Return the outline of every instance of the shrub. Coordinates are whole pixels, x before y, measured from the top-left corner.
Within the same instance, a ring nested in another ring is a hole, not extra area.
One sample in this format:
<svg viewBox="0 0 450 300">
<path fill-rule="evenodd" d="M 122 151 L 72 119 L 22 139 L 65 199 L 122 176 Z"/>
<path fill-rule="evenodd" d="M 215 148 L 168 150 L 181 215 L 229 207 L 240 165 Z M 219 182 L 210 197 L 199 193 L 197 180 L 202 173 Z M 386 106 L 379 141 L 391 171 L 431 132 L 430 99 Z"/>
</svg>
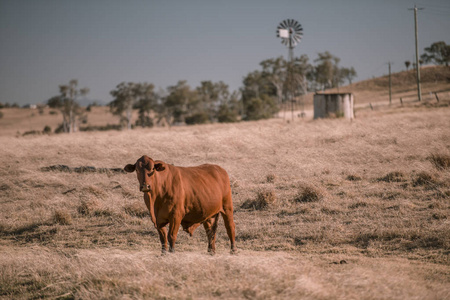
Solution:
<svg viewBox="0 0 450 300">
<path fill-rule="evenodd" d="M 360 201 L 356 202 L 348 206 L 348 208 L 352 209 L 356 209 L 362 207 L 366 207 L 368 206 L 366 202 L 365 202 Z"/>
<path fill-rule="evenodd" d="M 266 177 L 266 182 L 269 183 L 274 183 L 276 178 L 276 175 L 272 174 L 268 174 Z"/>
<path fill-rule="evenodd" d="M 256 199 L 252 200 L 248 200 L 244 202 L 241 206 L 241 208 L 248 209 L 262 210 L 267 208 L 271 205 L 273 205 L 277 200 L 276 193 L 272 190 L 262 190 L 264 191 L 259 191 L 256 196 Z"/>
<path fill-rule="evenodd" d="M 443 170 L 448 169 L 450 168 L 450 155 L 442 154 L 432 154 L 432 155 L 428 157 L 428 158 L 433 165 L 439 170 Z"/>
<path fill-rule="evenodd" d="M 41 132 L 36 130 L 32 130 L 30 131 L 26 131 L 26 132 L 22 134 L 22 136 L 33 135 L 40 135 L 41 133 Z"/>
<path fill-rule="evenodd" d="M 200 112 L 186 117 L 185 120 L 186 124 L 190 125 L 199 124 L 204 124 L 209 122 L 209 115 L 205 112 Z"/>
<path fill-rule="evenodd" d="M 46 134 L 50 134 L 51 132 L 52 131 L 50 126 L 46 125 L 43 130 L 43 133 Z"/>
<path fill-rule="evenodd" d="M 351 174 L 352 175 L 348 175 L 346 178 L 347 180 L 352 181 L 359 181 L 363 179 L 361 177 L 357 175 Z"/>
<path fill-rule="evenodd" d="M 64 133 L 64 126 L 65 125 L 61 124 L 55 129 L 54 133 L 58 134 L 60 133 Z"/>
<path fill-rule="evenodd" d="M 254 97 L 249 99 L 245 99 L 243 105 L 244 103 L 244 109 L 246 114 L 244 119 L 248 121 L 253 120 L 267 119 L 272 118 L 274 114 L 278 112 L 278 107 L 274 98 L 264 94 L 259 97 Z"/>
<path fill-rule="evenodd" d="M 59 209 L 54 211 L 53 220 L 56 223 L 62 225 L 70 225 L 72 222 L 72 218 L 70 214 L 67 210 L 63 209 Z"/>
<path fill-rule="evenodd" d="M 228 105 L 224 104 L 219 107 L 219 108 L 217 115 L 218 122 L 223 123 L 228 123 L 237 122 L 238 120 L 238 115 L 239 117 L 237 110 L 235 110 L 229 107 Z"/>
<path fill-rule="evenodd" d="M 125 206 L 124 205 L 124 210 L 128 215 L 137 217 L 142 218 L 149 216 L 149 212 L 145 206 L 141 203 L 137 202 L 134 202 Z"/>
<path fill-rule="evenodd" d="M 307 185 L 307 186 L 302 186 L 299 192 L 294 198 L 294 202 L 306 203 L 311 202 L 317 202 L 323 199 L 324 196 L 323 191 L 316 187 L 311 186 Z"/>
<path fill-rule="evenodd" d="M 436 185 L 437 183 L 437 179 L 432 175 L 424 171 L 423 171 L 419 173 L 418 173 L 414 179 L 413 182 L 413 186 L 429 186 Z"/>
<path fill-rule="evenodd" d="M 401 182 L 405 181 L 404 178 L 404 174 L 401 172 L 395 171 L 389 173 L 383 177 L 378 178 L 378 181 L 391 182 Z"/>
<path fill-rule="evenodd" d="M 79 213 L 83 215 L 90 215 L 94 213 L 95 211 L 99 209 L 99 205 L 97 201 L 93 200 L 82 200 L 80 204 L 77 210 L 78 210 Z"/>
<path fill-rule="evenodd" d="M 108 125 L 100 126 L 91 126 L 80 127 L 80 131 L 104 131 L 115 130 L 119 131 L 122 130 L 122 126 L 119 124 L 106 124 Z"/>
</svg>

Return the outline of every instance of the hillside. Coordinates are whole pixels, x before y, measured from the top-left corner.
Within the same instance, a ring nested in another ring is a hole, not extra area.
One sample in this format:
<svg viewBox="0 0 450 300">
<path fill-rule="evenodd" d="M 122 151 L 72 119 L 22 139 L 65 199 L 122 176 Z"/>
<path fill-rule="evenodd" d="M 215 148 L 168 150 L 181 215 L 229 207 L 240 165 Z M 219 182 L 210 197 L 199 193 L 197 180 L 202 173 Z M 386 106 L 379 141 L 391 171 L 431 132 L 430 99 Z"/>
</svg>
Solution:
<svg viewBox="0 0 450 300">
<path fill-rule="evenodd" d="M 389 101 L 389 75 L 362 81 L 339 88 L 339 92 L 350 92 L 354 94 L 357 103 L 374 103 L 382 101 Z M 428 66 L 421 68 L 421 83 L 422 95 L 425 100 L 432 100 L 436 97 L 430 93 L 441 92 L 443 97 L 450 99 L 450 68 L 443 66 Z M 417 93 L 416 70 L 410 70 L 391 74 L 392 94 L 393 101 L 398 103 L 400 98 L 407 101 L 417 100 Z M 329 91 L 338 91 L 338 89 L 333 89 Z"/>
<path fill-rule="evenodd" d="M 363 104 L 384 102 L 389 101 L 389 75 L 383 76 L 361 81 L 348 85 L 324 91 L 326 93 L 333 93 L 346 92 L 353 94 L 357 106 Z M 438 92 L 443 99 L 450 100 L 450 68 L 443 66 L 427 66 L 421 68 L 421 80 L 422 96 L 424 100 L 435 100 L 434 92 Z M 391 74 L 392 86 L 392 99 L 393 103 L 399 103 L 401 98 L 406 101 L 413 101 L 417 100 L 417 91 L 416 74 L 415 70 L 410 70 Z M 313 97 L 313 93 L 300 97 L 305 103 L 307 109 L 312 109 Z"/>
<path fill-rule="evenodd" d="M 379 110 L 361 110 L 353 123 L 340 119 L 315 120 L 305 119 L 288 124 L 281 119 L 239 123 L 116 131 L 17 137 L 0 135 L 0 298 L 15 299 L 57 298 L 64 299 L 400 299 L 447 299 L 450 294 L 450 234 L 448 227 L 450 212 L 450 110 L 448 106 L 416 104 Z M 229 173 L 232 185 L 238 254 L 231 256 L 223 219 L 219 221 L 216 257 L 208 255 L 206 237 L 201 225 L 191 238 L 185 232 L 179 232 L 176 253 L 161 256 L 159 240 L 145 207 L 135 174 L 105 171 L 132 163 L 143 154 L 180 166 L 189 166 L 207 163 L 219 164 Z"/>
</svg>

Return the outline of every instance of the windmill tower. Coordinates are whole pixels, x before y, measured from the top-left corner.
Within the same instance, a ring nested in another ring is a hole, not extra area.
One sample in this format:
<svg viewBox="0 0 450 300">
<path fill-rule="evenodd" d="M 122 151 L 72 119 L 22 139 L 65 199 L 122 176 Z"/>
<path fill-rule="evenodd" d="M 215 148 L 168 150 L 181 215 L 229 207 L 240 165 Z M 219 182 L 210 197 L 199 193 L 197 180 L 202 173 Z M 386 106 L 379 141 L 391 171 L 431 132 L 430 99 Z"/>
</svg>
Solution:
<svg viewBox="0 0 450 300">
<path fill-rule="evenodd" d="M 296 45 L 300 42 L 303 35 L 303 29 L 300 23 L 295 20 L 291 19 L 286 19 L 279 24 L 277 28 L 277 37 L 281 38 L 281 43 L 288 47 L 288 67 L 286 81 L 288 89 L 288 97 L 291 102 L 292 120 L 294 119 L 294 106 L 295 98 L 294 100 L 295 88 L 295 83 L 293 71 L 293 60 L 294 58 L 293 51 Z"/>
</svg>

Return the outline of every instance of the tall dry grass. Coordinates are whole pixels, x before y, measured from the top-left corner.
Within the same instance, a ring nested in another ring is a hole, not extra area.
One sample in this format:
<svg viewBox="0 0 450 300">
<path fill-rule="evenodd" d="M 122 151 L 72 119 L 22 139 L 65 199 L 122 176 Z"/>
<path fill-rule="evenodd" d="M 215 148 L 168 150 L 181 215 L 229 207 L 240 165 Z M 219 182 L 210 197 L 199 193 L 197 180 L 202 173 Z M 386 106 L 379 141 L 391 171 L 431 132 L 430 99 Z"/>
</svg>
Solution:
<svg viewBox="0 0 450 300">
<path fill-rule="evenodd" d="M 0 136 L 0 149 L 0 297 L 11 298 L 61 297 L 70 299 L 127 298 L 247 298 L 256 299 L 279 298 L 379 298 L 402 299 L 406 298 L 441 299 L 449 295 L 450 270 L 448 256 L 450 248 L 449 216 L 450 174 L 448 168 L 437 168 L 430 157 L 448 157 L 450 150 L 450 110 L 446 107 L 411 106 L 374 111 L 361 110 L 353 122 L 342 120 L 298 120 L 288 125 L 280 119 L 236 124 L 164 128 L 144 130 L 81 133 L 62 135 L 14 137 Z M 134 175 L 109 172 L 74 172 L 48 171 L 45 167 L 61 165 L 72 167 L 120 168 L 144 154 L 180 166 L 215 163 L 225 168 L 231 176 L 239 253 L 236 257 L 228 254 L 228 242 L 222 220 L 219 225 L 216 257 L 207 256 L 207 239 L 201 227 L 192 238 L 181 232 L 177 243 L 178 253 L 161 257 L 159 240 L 147 214 Z"/>
</svg>

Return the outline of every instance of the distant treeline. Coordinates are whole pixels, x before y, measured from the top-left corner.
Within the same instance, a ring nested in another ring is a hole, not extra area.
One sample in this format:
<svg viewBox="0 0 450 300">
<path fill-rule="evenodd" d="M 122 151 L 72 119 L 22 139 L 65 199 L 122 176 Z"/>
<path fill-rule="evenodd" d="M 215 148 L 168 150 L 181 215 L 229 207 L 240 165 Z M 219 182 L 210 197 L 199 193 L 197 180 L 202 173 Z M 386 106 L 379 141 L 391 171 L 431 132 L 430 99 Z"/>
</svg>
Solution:
<svg viewBox="0 0 450 300">
<path fill-rule="evenodd" d="M 144 127 L 201 124 L 219 122 L 233 122 L 264 119 L 273 117 L 280 109 L 284 103 L 296 100 L 300 96 L 309 92 L 336 87 L 342 84 L 347 80 L 351 83 L 352 79 L 356 77 L 356 71 L 352 68 L 339 68 L 339 59 L 328 52 L 318 53 L 318 58 L 311 63 L 306 55 L 287 61 L 282 57 L 264 60 L 260 64 L 260 69 L 251 72 L 244 77 L 242 87 L 237 91 L 230 92 L 228 85 L 223 82 L 202 81 L 199 87 L 192 88 L 183 80 L 178 81 L 175 85 L 156 91 L 153 83 L 141 82 L 123 82 L 117 85 L 110 93 L 114 99 L 109 103 L 110 111 L 115 115 L 120 116 L 120 127 L 130 129 L 137 126 Z M 80 107 L 77 100 L 80 96 L 85 96 L 90 90 L 86 88 L 78 89 L 78 80 L 71 80 L 69 84 L 59 86 L 60 93 L 47 101 L 48 106 L 60 110 L 63 116 L 63 121 L 57 132 L 73 132 L 81 129 L 78 124 L 86 122 L 86 110 Z M 95 130 L 98 128 L 90 128 L 86 130 Z M 137 118 L 133 112 L 137 110 Z"/>
<path fill-rule="evenodd" d="M 307 55 L 293 58 L 292 61 L 287 61 L 282 57 L 264 60 L 259 64 L 260 68 L 249 73 L 243 78 L 243 86 L 237 91 L 230 92 L 228 85 L 223 82 L 202 81 L 199 87 L 192 88 L 183 80 L 179 81 L 174 85 L 157 91 L 152 83 L 121 82 L 110 93 L 114 99 L 109 103 L 110 111 L 115 115 L 120 116 L 120 128 L 131 129 L 136 126 L 143 127 L 201 124 L 219 122 L 235 122 L 270 118 L 279 111 L 284 104 L 298 101 L 299 96 L 315 91 L 338 87 L 347 81 L 350 85 L 357 74 L 353 67 L 349 68 L 339 66 L 340 59 L 327 51 L 319 54 L 317 58 L 310 62 Z M 85 88 L 78 89 L 78 80 L 71 80 L 68 84 L 59 86 L 59 93 L 46 102 L 50 107 L 61 110 L 63 117 L 63 122 L 57 131 L 64 132 L 73 132 L 79 130 L 79 122 L 86 123 L 86 110 L 80 107 L 76 99 L 89 93 L 89 89 Z M 423 61 L 432 63 L 448 65 L 449 57 L 449 46 L 442 42 L 438 42 L 425 49 L 426 53 L 422 57 Z M 137 118 L 132 112 L 138 110 Z M 87 130 L 99 130 L 92 127 Z M 0 104 L 0 108 L 7 106 Z M 409 64 L 404 63 L 408 69 Z"/>
</svg>

